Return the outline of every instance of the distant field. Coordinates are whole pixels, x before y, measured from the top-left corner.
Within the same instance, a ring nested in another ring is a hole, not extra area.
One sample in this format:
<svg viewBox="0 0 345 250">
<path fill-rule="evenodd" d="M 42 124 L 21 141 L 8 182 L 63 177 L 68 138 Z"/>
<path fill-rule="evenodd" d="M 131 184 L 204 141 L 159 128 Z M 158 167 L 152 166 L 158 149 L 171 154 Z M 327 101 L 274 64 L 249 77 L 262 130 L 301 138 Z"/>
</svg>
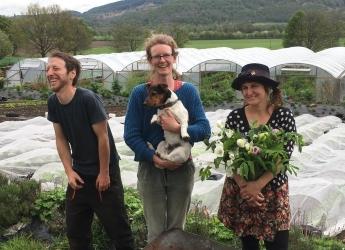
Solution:
<svg viewBox="0 0 345 250">
<path fill-rule="evenodd" d="M 109 46 L 103 46 L 101 47 L 93 47 L 89 49 L 85 50 L 83 50 L 81 54 L 85 55 L 92 54 L 104 54 L 115 53 L 116 51 L 113 47 Z"/>
<path fill-rule="evenodd" d="M 262 47 L 272 49 L 277 49 L 282 48 L 282 39 L 240 39 L 238 40 L 192 40 L 185 44 L 185 48 L 196 48 L 200 49 L 207 48 L 224 47 L 228 47 L 236 49 L 244 48 L 257 47 Z M 113 53 L 117 51 L 114 48 L 108 45 L 110 41 L 104 41 L 104 45 L 101 41 L 96 41 L 91 44 L 91 49 L 85 50 L 80 54 L 100 54 Z M 139 50 L 143 50 L 143 48 L 139 48 Z"/>
<path fill-rule="evenodd" d="M 228 47 L 236 49 L 255 47 L 262 47 L 272 49 L 278 49 L 283 47 L 282 44 L 282 39 L 234 39 L 232 40 L 192 40 L 187 43 L 186 43 L 185 47 L 190 48 L 196 48 L 201 49 L 205 48 L 224 47 Z"/>
</svg>

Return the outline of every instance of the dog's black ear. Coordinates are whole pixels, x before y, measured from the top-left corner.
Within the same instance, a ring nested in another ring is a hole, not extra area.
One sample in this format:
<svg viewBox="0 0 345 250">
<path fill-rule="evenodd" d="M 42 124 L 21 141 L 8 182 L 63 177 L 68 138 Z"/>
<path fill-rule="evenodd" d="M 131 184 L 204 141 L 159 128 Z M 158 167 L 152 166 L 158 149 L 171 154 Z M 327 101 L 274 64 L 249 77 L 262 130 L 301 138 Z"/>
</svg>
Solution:
<svg viewBox="0 0 345 250">
<path fill-rule="evenodd" d="M 171 97 L 172 93 L 170 90 L 168 91 L 166 91 L 166 95 L 167 99 Z"/>
</svg>

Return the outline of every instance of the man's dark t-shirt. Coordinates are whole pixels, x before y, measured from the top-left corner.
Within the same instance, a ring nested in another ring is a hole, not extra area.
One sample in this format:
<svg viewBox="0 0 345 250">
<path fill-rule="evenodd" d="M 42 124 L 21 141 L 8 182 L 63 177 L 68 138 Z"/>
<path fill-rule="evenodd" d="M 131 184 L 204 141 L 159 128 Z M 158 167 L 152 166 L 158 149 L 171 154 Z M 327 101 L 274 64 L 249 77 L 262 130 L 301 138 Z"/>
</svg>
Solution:
<svg viewBox="0 0 345 250">
<path fill-rule="evenodd" d="M 99 164 L 98 141 L 95 133 L 93 132 L 92 125 L 107 119 L 107 116 L 101 100 L 95 93 L 89 90 L 81 88 L 77 88 L 73 99 L 66 105 L 61 104 L 55 94 L 49 97 L 48 102 L 48 120 L 54 123 L 59 123 L 61 126 L 65 136 L 70 145 L 73 162 L 73 169 L 79 173 L 86 175 L 99 175 Z M 111 175 L 119 170 L 118 163 L 119 157 L 116 150 L 114 140 L 108 123 L 107 125 L 110 148 L 110 162 L 109 171 Z"/>
</svg>

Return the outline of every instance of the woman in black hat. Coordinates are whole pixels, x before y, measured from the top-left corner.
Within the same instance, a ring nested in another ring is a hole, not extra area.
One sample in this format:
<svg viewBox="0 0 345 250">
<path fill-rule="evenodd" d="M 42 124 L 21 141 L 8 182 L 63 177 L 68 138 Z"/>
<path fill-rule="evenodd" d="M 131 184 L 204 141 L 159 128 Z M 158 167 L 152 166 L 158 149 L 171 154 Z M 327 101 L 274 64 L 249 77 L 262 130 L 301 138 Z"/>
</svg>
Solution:
<svg viewBox="0 0 345 250">
<path fill-rule="evenodd" d="M 266 172 L 255 181 L 246 181 L 237 174 L 226 178 L 221 198 L 218 216 L 225 226 L 231 229 L 241 238 L 242 244 L 242 249 L 254 250 L 259 248 L 259 240 L 264 240 L 265 245 L 267 250 L 288 250 L 288 243 L 290 215 L 290 210 L 288 192 L 288 176 L 284 173 L 278 173 L 274 175 L 270 172 Z M 250 125 L 254 123 L 258 125 L 265 124 L 277 129 L 282 129 L 285 131 L 296 131 L 295 121 L 292 113 L 289 109 L 282 107 L 282 98 L 280 90 L 278 88 L 279 82 L 270 78 L 269 68 L 265 65 L 253 63 L 245 65 L 237 78 L 233 81 L 232 86 L 235 89 L 241 91 L 244 98 L 244 107 L 234 110 L 227 116 L 226 126 L 245 134 L 250 130 Z M 289 143 L 286 147 L 287 152 L 291 155 L 293 148 L 293 144 Z"/>
</svg>

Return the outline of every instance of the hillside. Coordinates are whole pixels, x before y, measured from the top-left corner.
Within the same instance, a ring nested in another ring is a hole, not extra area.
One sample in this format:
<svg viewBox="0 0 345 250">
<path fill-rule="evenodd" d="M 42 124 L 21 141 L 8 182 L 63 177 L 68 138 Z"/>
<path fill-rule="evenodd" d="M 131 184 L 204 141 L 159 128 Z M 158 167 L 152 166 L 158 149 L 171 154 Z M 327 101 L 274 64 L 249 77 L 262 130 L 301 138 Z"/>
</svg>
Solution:
<svg viewBox="0 0 345 250">
<path fill-rule="evenodd" d="M 105 25 L 113 23 L 122 22 L 138 23 L 144 25 L 154 26 L 158 24 L 174 23 L 181 24 L 204 25 L 224 23 L 261 22 L 287 22 L 293 13 L 300 9 L 311 10 L 335 10 L 341 12 L 345 12 L 345 0 L 124 0 L 93 8 L 81 15 L 87 22 L 96 27 L 100 24 Z"/>
</svg>

